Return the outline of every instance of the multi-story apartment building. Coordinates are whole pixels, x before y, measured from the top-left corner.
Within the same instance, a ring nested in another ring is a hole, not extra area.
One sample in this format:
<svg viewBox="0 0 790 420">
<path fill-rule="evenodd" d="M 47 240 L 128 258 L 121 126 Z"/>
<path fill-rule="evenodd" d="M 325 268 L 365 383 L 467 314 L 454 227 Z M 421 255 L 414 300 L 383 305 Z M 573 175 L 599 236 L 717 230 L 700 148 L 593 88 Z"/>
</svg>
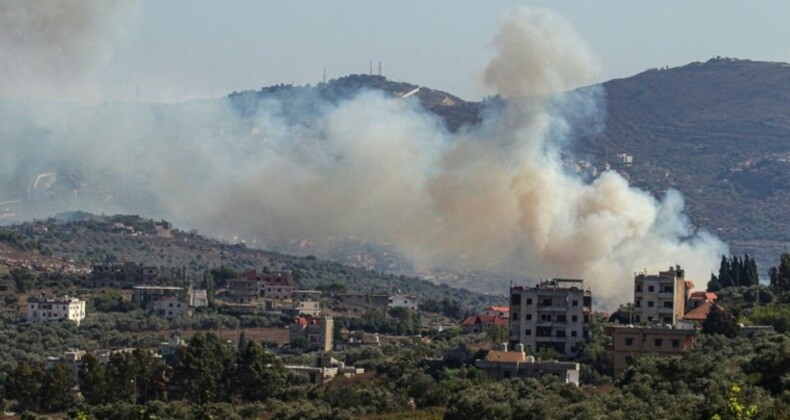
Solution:
<svg viewBox="0 0 790 420">
<path fill-rule="evenodd" d="M 261 286 L 260 282 L 242 277 L 229 280 L 228 285 L 228 292 L 227 299 L 233 303 L 238 304 L 254 304 L 258 302 L 261 294 L 260 290 Z"/>
<path fill-rule="evenodd" d="M 238 278 L 230 280 L 228 285 L 230 301 L 237 304 L 254 304 L 259 303 L 260 298 L 275 300 L 286 300 L 291 298 L 296 285 L 293 278 L 293 274 L 289 271 L 265 272 L 260 273 L 255 270 L 247 270 L 241 274 Z"/>
<path fill-rule="evenodd" d="M 157 267 L 151 266 L 145 266 L 131 262 L 127 262 L 120 264 L 98 264 L 93 266 L 92 273 L 92 280 L 94 287 L 105 287 L 128 288 L 135 285 L 148 284 L 155 284 L 158 277 L 159 271 Z"/>
<path fill-rule="evenodd" d="M 133 287 L 132 301 L 136 304 L 149 310 L 154 309 L 154 303 L 159 300 L 171 297 L 176 297 L 182 301 L 186 301 L 185 289 L 180 287 L 166 286 L 151 286 L 143 285 Z"/>
<path fill-rule="evenodd" d="M 660 271 L 657 275 L 653 274 L 641 273 L 635 276 L 633 323 L 661 323 L 671 325 L 682 319 L 685 313 L 685 303 L 687 299 L 687 286 L 688 282 L 684 277 L 684 271 L 680 266 L 670 267 L 668 271 Z"/>
<path fill-rule="evenodd" d="M 573 279 L 555 279 L 543 281 L 534 287 L 520 286 L 510 287 L 510 329 L 509 334 L 511 347 L 515 348 L 516 344 L 523 344 L 529 352 L 535 352 L 545 348 L 550 348 L 565 356 L 573 356 L 578 352 L 578 343 L 589 338 L 591 317 L 591 291 L 583 289 L 583 280 Z"/>
<path fill-rule="evenodd" d="M 26 320 L 31 323 L 52 321 L 65 319 L 74 322 L 78 325 L 85 317 L 85 301 L 75 298 L 70 298 L 67 296 L 60 298 L 49 299 L 42 296 L 28 299 Z"/>
<path fill-rule="evenodd" d="M 662 355 L 676 355 L 691 350 L 693 346 L 693 336 L 695 332 L 692 325 L 681 322 L 676 328 L 663 326 L 648 327 L 644 326 L 622 326 L 612 325 L 606 327 L 606 332 L 611 338 L 611 343 L 606 349 L 612 354 L 613 370 L 615 376 L 621 375 L 636 356 L 645 353 L 652 353 Z"/>
<path fill-rule="evenodd" d="M 332 316 L 324 316 L 319 318 L 307 317 L 300 317 L 296 318 L 295 323 L 290 325 L 290 340 L 291 342 L 300 337 L 306 338 L 309 343 L 311 349 L 322 351 L 332 351 L 334 340 L 334 322 Z"/>
<path fill-rule="evenodd" d="M 182 302 L 178 296 L 170 296 L 153 302 L 152 309 L 154 313 L 167 319 L 171 320 L 179 316 L 186 314 L 187 316 L 191 316 L 192 310 L 186 302 Z"/>
</svg>

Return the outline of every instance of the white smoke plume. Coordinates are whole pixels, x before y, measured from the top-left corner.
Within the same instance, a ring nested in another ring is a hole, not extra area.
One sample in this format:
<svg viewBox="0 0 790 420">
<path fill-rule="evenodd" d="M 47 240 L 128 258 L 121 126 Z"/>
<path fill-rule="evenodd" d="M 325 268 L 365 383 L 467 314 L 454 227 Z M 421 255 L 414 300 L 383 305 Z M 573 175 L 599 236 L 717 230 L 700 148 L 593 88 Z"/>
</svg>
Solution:
<svg viewBox="0 0 790 420">
<path fill-rule="evenodd" d="M 615 172 L 607 172 L 590 183 L 577 177 L 564 168 L 560 152 L 573 137 L 600 128 L 603 121 L 603 93 L 600 87 L 569 90 L 589 83 L 599 66 L 593 55 L 565 21 L 547 10 L 523 10 L 505 19 L 493 45 L 498 53 L 485 71 L 485 81 L 504 99 L 491 101 L 480 124 L 449 133 L 438 118 L 422 109 L 416 98 L 395 98 L 369 90 L 337 103 L 323 100 L 307 89 L 293 90 L 288 101 L 310 105 L 302 120 L 294 122 L 283 98 L 272 97 L 254 105 L 254 116 L 243 115 L 231 100 L 208 100 L 170 106 L 108 105 L 93 107 L 45 106 L 37 102 L 0 102 L 0 145 L 15 157 L 0 160 L 0 190 L 11 179 L 30 179 L 40 172 L 77 173 L 88 182 L 71 205 L 94 211 L 138 213 L 224 236 L 238 234 L 248 238 L 320 239 L 352 236 L 392 246 L 421 267 L 497 267 L 523 272 L 523 278 L 582 277 L 600 305 L 611 309 L 632 298 L 633 272 L 645 268 L 656 270 L 680 263 L 694 279 L 705 280 L 727 246 L 708 234 L 694 232 L 684 214 L 681 194 L 671 191 L 661 200 L 632 187 Z"/>
<path fill-rule="evenodd" d="M 135 0 L 5 0 L 0 3 L 0 86 L 0 96 L 11 97 L 30 97 L 83 96 L 84 90 L 91 88 L 90 83 L 94 70 L 109 56 L 130 15 L 130 11 L 134 6 Z"/>
</svg>

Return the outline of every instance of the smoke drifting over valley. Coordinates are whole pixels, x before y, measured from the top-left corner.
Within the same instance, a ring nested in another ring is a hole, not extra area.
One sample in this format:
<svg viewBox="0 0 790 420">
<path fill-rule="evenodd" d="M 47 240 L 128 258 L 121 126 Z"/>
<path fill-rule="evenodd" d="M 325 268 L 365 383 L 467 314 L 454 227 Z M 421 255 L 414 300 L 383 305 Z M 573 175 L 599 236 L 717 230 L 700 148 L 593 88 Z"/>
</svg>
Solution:
<svg viewBox="0 0 790 420">
<path fill-rule="evenodd" d="M 252 95 L 171 105 L 114 104 L 85 106 L 5 99 L 0 102 L 0 202 L 7 200 L 23 185 L 26 200 L 49 200 L 58 187 L 68 192 L 58 196 L 62 206 L 96 212 L 139 213 L 226 237 L 304 239 L 356 236 L 365 240 L 391 245 L 419 267 L 501 267 L 522 272 L 525 277 L 583 277 L 598 301 L 610 307 L 632 298 L 633 271 L 664 268 L 679 263 L 701 284 L 727 247 L 710 234 L 694 232 L 684 214 L 681 194 L 670 190 L 661 200 L 632 187 L 616 172 L 607 172 L 587 183 L 564 168 L 561 155 L 564 146 L 578 136 L 592 134 L 604 124 L 605 94 L 599 86 L 573 90 L 590 83 L 599 66 L 592 53 L 563 19 L 545 10 L 522 10 L 504 19 L 493 43 L 496 55 L 484 72 L 485 83 L 503 99 L 488 100 L 480 124 L 449 132 L 439 118 L 423 109 L 417 99 L 396 97 L 366 89 L 340 100 L 328 100 L 315 89 L 293 88 L 260 99 Z M 17 30 L 0 29 L 0 57 L 21 56 L 39 66 L 37 47 L 47 42 L 17 43 Z M 26 80 L 22 87 L 34 93 L 54 82 L 70 81 L 75 70 L 66 63 L 58 74 L 32 72 L 39 84 Z M 57 50 L 68 58 L 81 56 L 83 49 L 65 41 Z M 47 189 L 33 182 L 41 173 L 58 174 Z M 2 85 L 2 94 L 26 95 L 14 86 Z M 86 38 L 91 30 L 68 32 Z M 1 11 L 2 22 L 12 19 L 7 11 Z M 49 13 L 31 6 L 27 13 Z M 79 25 L 91 29 L 93 21 Z"/>
</svg>

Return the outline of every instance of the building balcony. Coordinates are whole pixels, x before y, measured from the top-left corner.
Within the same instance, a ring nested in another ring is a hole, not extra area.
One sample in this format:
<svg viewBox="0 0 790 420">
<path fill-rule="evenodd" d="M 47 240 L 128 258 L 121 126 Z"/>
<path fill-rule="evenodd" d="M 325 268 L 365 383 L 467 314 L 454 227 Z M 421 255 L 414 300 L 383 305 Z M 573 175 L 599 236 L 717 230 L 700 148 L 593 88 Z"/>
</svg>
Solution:
<svg viewBox="0 0 790 420">
<path fill-rule="evenodd" d="M 535 338 L 538 343 L 544 342 L 543 343 L 549 342 L 556 343 L 563 343 L 567 342 L 568 337 L 544 336 L 539 336 Z"/>
<path fill-rule="evenodd" d="M 567 307 L 569 306 L 538 306 L 537 309 L 538 312 L 567 312 L 569 308 Z"/>
</svg>

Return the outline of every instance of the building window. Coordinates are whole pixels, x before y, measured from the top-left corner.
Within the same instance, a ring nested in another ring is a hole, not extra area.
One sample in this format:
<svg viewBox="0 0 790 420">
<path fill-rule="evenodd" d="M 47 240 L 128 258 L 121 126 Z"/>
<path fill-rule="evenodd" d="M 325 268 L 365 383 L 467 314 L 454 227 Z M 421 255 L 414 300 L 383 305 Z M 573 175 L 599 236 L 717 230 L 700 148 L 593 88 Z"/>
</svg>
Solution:
<svg viewBox="0 0 790 420">
<path fill-rule="evenodd" d="M 520 305 L 521 301 L 521 295 L 519 294 L 512 294 L 511 299 L 511 305 L 518 306 Z"/>
<path fill-rule="evenodd" d="M 542 301 L 541 306 L 550 306 L 552 305 L 552 301 L 551 298 L 543 298 Z"/>
<path fill-rule="evenodd" d="M 680 347 L 680 340 L 678 339 L 673 339 L 672 342 L 672 346 L 673 348 L 677 348 Z"/>
<path fill-rule="evenodd" d="M 530 329 L 526 329 L 525 332 L 525 336 L 531 336 L 531 334 L 532 330 Z"/>
<path fill-rule="evenodd" d="M 526 304 L 528 305 L 532 305 L 532 298 L 527 298 L 526 300 Z"/>
<path fill-rule="evenodd" d="M 562 314 L 560 314 L 556 316 L 556 320 L 557 322 L 561 322 L 563 323 L 567 322 L 567 318 L 566 315 Z"/>
<path fill-rule="evenodd" d="M 628 337 L 626 338 L 625 339 L 625 345 L 628 346 L 633 346 L 633 338 L 629 337 Z"/>
<path fill-rule="evenodd" d="M 578 316 L 576 315 L 572 315 L 571 319 L 573 323 L 574 322 L 577 322 L 578 320 Z"/>
<path fill-rule="evenodd" d="M 577 332 L 576 330 L 572 330 L 571 333 L 571 337 L 577 337 Z"/>
<path fill-rule="evenodd" d="M 654 307 L 654 302 L 652 301 L 648 301 L 648 307 Z"/>
<path fill-rule="evenodd" d="M 652 286 L 648 286 L 648 292 L 654 292 L 655 288 L 655 287 L 651 285 Z"/>
<path fill-rule="evenodd" d="M 656 339 L 655 338 L 654 343 L 656 347 L 661 347 L 663 343 L 663 340 L 661 339 Z"/>
<path fill-rule="evenodd" d="M 512 320 L 518 320 L 518 314 L 514 312 L 512 315 Z"/>
<path fill-rule="evenodd" d="M 640 284 L 638 285 L 637 285 L 635 290 L 637 293 L 641 293 L 642 291 L 642 285 Z"/>
<path fill-rule="evenodd" d="M 641 307 L 641 299 L 637 299 L 635 302 L 635 307 Z"/>
<path fill-rule="evenodd" d="M 573 300 L 572 302 L 572 306 L 577 307 L 578 305 L 578 300 Z"/>
<path fill-rule="evenodd" d="M 566 337 L 566 335 L 565 330 L 564 330 L 561 329 L 556 331 L 556 337 Z"/>
<path fill-rule="evenodd" d="M 527 321 L 533 320 L 532 319 L 532 314 L 526 314 L 526 317 L 525 317 Z"/>
<path fill-rule="evenodd" d="M 673 304 L 674 303 L 670 301 L 667 301 L 663 302 L 663 307 L 666 308 L 672 308 Z"/>
</svg>

